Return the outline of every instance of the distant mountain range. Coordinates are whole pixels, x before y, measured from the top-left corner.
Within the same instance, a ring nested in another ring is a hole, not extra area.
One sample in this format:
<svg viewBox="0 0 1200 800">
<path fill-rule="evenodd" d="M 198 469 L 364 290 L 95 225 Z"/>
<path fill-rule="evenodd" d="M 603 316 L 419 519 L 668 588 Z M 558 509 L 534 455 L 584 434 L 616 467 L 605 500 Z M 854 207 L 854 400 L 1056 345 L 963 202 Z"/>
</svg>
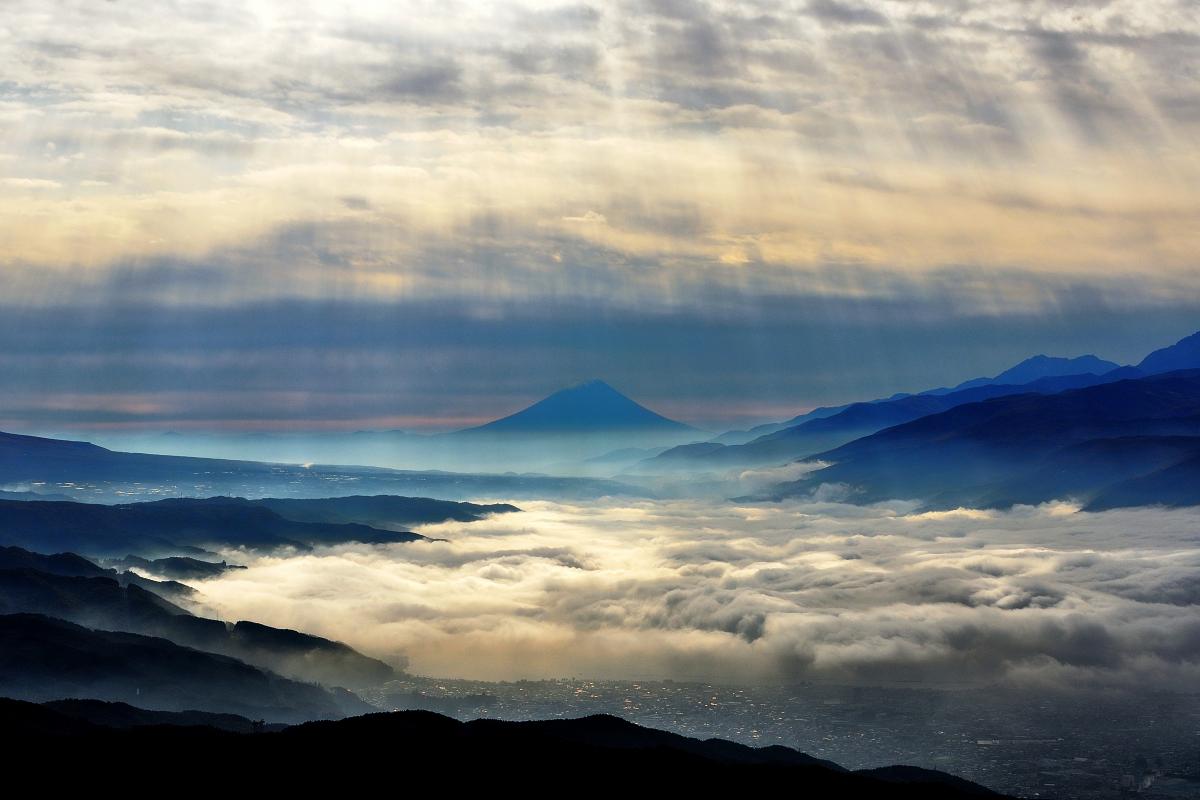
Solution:
<svg viewBox="0 0 1200 800">
<path fill-rule="evenodd" d="M 479 497 L 588 499 L 606 495 L 642 496 L 646 492 L 629 484 L 613 480 L 532 474 L 485 474 L 478 472 L 407 471 L 375 467 L 277 463 L 114 451 L 90 443 L 0 432 L 0 485 L 34 486 L 34 490 L 12 493 L 4 499 L 16 501 L 50 499 L 51 494 L 90 501 L 119 502 L 138 497 L 209 497 L 222 494 L 256 498 L 271 497 L 322 499 L 352 490 L 358 495 L 379 494 L 464 500 Z M 464 453 L 480 450 L 479 444 L 459 440 Z"/>
<path fill-rule="evenodd" d="M 517 412 L 480 426 L 445 433 L 421 434 L 398 430 L 309 433 L 192 434 L 174 433 L 110 436 L 101 442 L 115 449 L 208 458 L 250 458 L 256 461 L 373 466 L 399 470 L 442 470 L 463 473 L 538 473 L 544 475 L 604 478 L 613 474 L 607 463 L 592 463 L 615 450 L 643 450 L 630 461 L 646 457 L 655 449 L 707 438 L 710 434 L 654 412 L 598 379 L 561 389 Z M 611 483 L 607 492 L 598 484 L 574 483 L 570 488 L 575 498 L 628 492 L 631 487 Z M 543 482 L 539 487 L 544 496 L 553 488 Z M 507 497 L 533 496 L 504 492 Z M 528 485 L 533 475 L 522 475 Z M 394 488 L 386 493 L 404 493 Z M 214 477 L 225 471 L 212 470 Z"/>
<path fill-rule="evenodd" d="M 0 739 L 9 760 L 37 773 L 57 767 L 56 787 L 93 786 L 99 775 L 132 770 L 140 780 L 163 786 L 180 785 L 180 759 L 194 765 L 185 777 L 188 790 L 276 793 L 283 791 L 353 791 L 386 764 L 401 763 L 400 777 L 409 782 L 417 776 L 458 793 L 494 794 L 499 786 L 519 784 L 523 796 L 558 797 L 579 792 L 656 794 L 680 796 L 795 794 L 812 797 L 864 797 L 879 800 L 953 800 L 1002 797 L 980 786 L 944 773 L 909 767 L 891 767 L 853 772 L 785 747 L 754 748 L 718 739 L 702 741 L 639 726 L 608 715 L 540 722 L 458 721 L 429 712 L 407 711 L 258 731 L 250 721 L 227 715 L 147 712 L 129 705 L 83 702 L 36 704 L 0 699 L 0 714 L 5 720 Z"/>
<path fill-rule="evenodd" d="M 950 389 L 938 389 L 931 392 L 940 394 L 953 391 L 992 385 L 1023 385 L 1046 378 L 1085 375 L 1103 375 L 1119 368 L 1118 364 L 1102 359 L 1090 354 L 1071 358 L 1047 356 L 1043 354 L 1026 359 L 991 378 L 982 377 L 963 382 Z"/>
<path fill-rule="evenodd" d="M 943 387 L 915 393 L 917 395 L 943 395 L 967 389 L 993 385 L 1011 386 L 1027 384 L 1045 378 L 1104 374 L 1118 368 L 1118 364 L 1090 355 L 1068 358 L 1038 355 L 1027 359 L 990 378 L 982 377 L 964 381 L 953 387 Z M 831 417 L 854 406 L 887 402 L 913 397 L 914 393 L 899 393 L 891 397 L 831 407 L 820 407 L 782 422 L 764 424 L 745 431 L 729 431 L 713 439 L 717 443 L 732 445 L 742 444 L 809 421 Z"/>
<path fill-rule="evenodd" d="M 863 499 L 894 496 L 952 503 L 954 498 L 999 504 L 1061 490 L 1095 508 L 1151 502 L 1178 504 L 1200 503 L 1188 487 L 1192 433 L 1186 426 L 1166 432 L 1148 422 L 1092 432 L 1092 440 L 1058 441 L 1059 428 L 1024 446 L 1023 470 L 1068 470 L 1069 459 L 1099 459 L 1070 468 L 1073 478 L 1039 479 L 1036 486 L 1021 487 L 986 448 L 971 451 L 979 463 L 953 462 L 953 449 L 931 446 L 926 467 L 944 460 L 946 483 L 939 490 L 933 472 L 889 481 L 865 468 L 866 461 L 850 445 L 906 425 L 1007 398 L 1045 398 L 1159 377 L 1166 368 L 1200 369 L 1200 332 L 1146 356 L 1137 366 L 1119 366 L 1093 355 L 1065 358 L 1036 355 L 994 376 L 921 392 L 815 410 L 786 422 L 706 439 L 696 430 L 651 411 L 599 380 L 564 389 L 510 416 L 476 428 L 422 439 L 426 457 L 502 469 L 537 464 L 553 471 L 619 478 L 508 474 L 413 472 L 381 468 L 283 464 L 116 452 L 85 443 L 0 433 L 0 483 L 109 501 L 130 491 L 194 495 L 241 494 L 257 498 L 280 489 L 291 497 L 241 503 L 243 508 L 168 504 L 152 512 L 140 508 L 129 513 L 130 524 L 112 527 L 101 512 L 90 511 L 93 549 L 113 529 L 120 530 L 131 553 L 147 558 L 196 555 L 185 547 L 203 548 L 202 540 L 219 543 L 215 529 L 233 530 L 247 546 L 307 545 L 335 541 L 397 542 L 404 531 L 380 501 L 343 501 L 338 509 L 314 501 L 347 484 L 364 493 L 439 495 L 445 497 L 497 496 L 567 499 L 717 491 L 730 475 L 812 459 L 845 460 L 792 487 L 779 487 L 767 496 L 783 496 L 806 490 L 814 481 L 846 483 L 852 497 Z M 194 521 L 170 523 L 174 538 L 155 551 L 152 526 L 136 521 L 149 514 L 195 516 Z M 87 550 L 63 519 L 46 528 L 64 537 L 57 547 L 118 558 L 116 550 Z M 0 518 L 11 517 L 10 538 L 22 535 L 21 517 L 45 512 L 6 510 L 3 504 L 37 499 L 23 491 L 0 503 Z M 978 474 L 977 490 L 969 493 L 959 483 Z M 1053 442 L 1062 453 L 1046 451 Z"/>
<path fill-rule="evenodd" d="M 955 387 L 820 410 L 807 419 L 738 445 L 715 440 L 669 449 L 630 468 L 634 474 L 678 474 L 772 466 L 800 460 L 829 464 L 801 480 L 779 485 L 762 496 L 772 498 L 803 496 L 823 485 L 840 486 L 846 498 L 862 503 L 895 498 L 921 500 L 935 507 L 962 505 L 1004 506 L 1063 498 L 1081 501 L 1089 510 L 1147 504 L 1200 505 L 1200 427 L 1200 387 L 1189 370 L 1200 370 L 1200 332 L 1149 355 L 1136 366 L 1120 367 L 1091 355 L 1070 359 L 1035 356 L 994 377 L 969 380 Z M 1105 371 L 1073 373 L 1080 369 Z"/>
<path fill-rule="evenodd" d="M 631 468 L 632 473 L 652 473 L 740 468 L 769 465 L 805 458 L 891 426 L 911 421 L 965 404 L 997 397 L 1028 393 L 1049 394 L 1141 375 L 1139 370 L 1127 367 L 1113 370 L 1102 375 L 1089 374 L 1043 377 L 1022 385 L 987 384 L 946 391 L 941 390 L 883 400 L 851 404 L 831 414 L 814 418 L 761 436 L 745 444 L 697 443 L 672 448 Z"/>
<path fill-rule="evenodd" d="M 1073 498 L 1097 508 L 1167 502 L 1173 505 L 1200 504 L 1200 483 L 1194 479 L 1200 452 L 1200 370 L 1190 370 L 1108 383 L 1046 395 L 1022 394 L 966 404 L 886 429 L 815 456 L 813 461 L 830 463 L 799 481 L 775 487 L 772 497 L 803 495 L 823 484 L 845 485 L 852 499 L 865 502 L 895 498 L 921 499 L 931 507 L 998 507 Z"/>
</svg>

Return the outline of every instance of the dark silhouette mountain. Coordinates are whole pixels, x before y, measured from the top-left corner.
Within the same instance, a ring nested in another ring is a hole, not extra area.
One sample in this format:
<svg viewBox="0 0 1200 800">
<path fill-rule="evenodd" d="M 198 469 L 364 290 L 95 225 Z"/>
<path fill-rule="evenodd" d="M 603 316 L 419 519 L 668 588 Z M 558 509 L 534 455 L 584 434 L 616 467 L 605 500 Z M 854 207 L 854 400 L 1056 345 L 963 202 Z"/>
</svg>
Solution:
<svg viewBox="0 0 1200 800">
<path fill-rule="evenodd" d="M 197 711 L 158 711 L 141 708 L 125 703 L 76 698 L 45 702 L 39 706 L 87 726 L 81 729 L 91 732 L 104 728 L 120 730 L 149 727 L 201 727 L 236 733 L 254 733 L 266 730 L 280 730 L 287 726 L 277 723 L 268 726 L 239 715 Z M 11 711 L 19 705 L 29 705 L 20 701 L 0 700 L 0 709 Z"/>
<path fill-rule="evenodd" d="M 1200 370 L 1120 381 L 1048 395 L 1024 394 L 968 404 L 880 431 L 814 457 L 833 464 L 797 482 L 779 486 L 772 496 L 803 494 L 822 484 L 843 484 L 855 492 L 854 498 L 866 502 L 891 498 L 921 499 L 937 507 L 958 505 L 1001 506 L 1066 498 L 1088 501 L 1113 484 L 1170 468 L 1200 453 Z M 1200 503 L 1199 484 L 1186 497 L 1188 504 Z"/>
<path fill-rule="evenodd" d="M 696 429 L 658 414 L 632 400 L 601 380 L 592 380 L 559 391 L 514 414 L 477 427 L 464 430 L 452 435 L 577 435 L 602 434 L 692 436 L 702 433 Z"/>
<path fill-rule="evenodd" d="M 287 519 L 297 521 L 336 524 L 354 523 L 389 529 L 399 526 L 435 523 L 448 521 L 467 522 L 478 521 L 494 514 L 518 512 L 520 508 L 509 504 L 480 504 L 391 495 L 359 496 L 351 496 L 313 499 L 269 498 L 247 501 L 252 504 L 266 508 Z"/>
<path fill-rule="evenodd" d="M 184 498 L 109 506 L 83 503 L 0 501 L 0 544 L 14 545 L 40 552 L 75 551 L 85 555 L 119 557 L 131 553 L 145 557 L 204 554 L 204 548 L 228 546 L 261 549 L 288 547 L 305 550 L 317 545 L 357 542 L 376 544 L 418 541 L 426 538 L 411 532 L 382 530 L 355 523 L 300 522 L 286 519 L 269 509 L 238 498 L 216 498 L 200 499 Z"/>
<path fill-rule="evenodd" d="M 95 577 L 116 578 L 117 570 L 104 568 L 74 553 L 62 553 L 47 555 L 33 552 L 17 547 L 0 547 L 0 570 L 31 570 L 54 575 L 74 577 Z"/>
<path fill-rule="evenodd" d="M 282 678 L 232 658 L 183 647 L 165 639 L 120 632 L 95 631 L 63 620 L 32 614 L 0 615 L 0 695 L 34 701 L 81 697 L 130 703 L 153 709 L 173 711 L 197 710 L 236 714 L 285 723 L 320 718 L 340 718 L 349 713 L 362 713 L 363 704 L 347 692 L 333 693 L 319 687 Z"/>
<path fill-rule="evenodd" d="M 172 579 L 183 580 L 200 580 L 216 577 L 230 570 L 245 569 L 241 566 L 228 564 L 224 561 L 214 562 L 183 556 L 174 556 L 155 559 L 148 559 L 133 555 L 129 555 L 122 559 L 111 560 L 107 562 L 127 569 L 139 569 Z"/>
<path fill-rule="evenodd" d="M 634 472 L 653 472 L 674 470 L 725 469 L 780 464 L 814 455 L 890 427 L 963 405 L 992 398 L 1028 393 L 1051 394 L 1070 389 L 1100 384 L 1141 375 L 1131 368 L 1119 368 L 1103 375 L 1088 374 L 1044 377 L 1023 385 L 987 384 L 942 394 L 930 393 L 903 396 L 894 399 L 851 404 L 835 414 L 814 419 L 765 435 L 743 445 L 722 445 L 712 442 L 683 445 L 669 450 L 636 466 Z"/>
<path fill-rule="evenodd" d="M 162 581 L 146 578 L 129 571 L 122 572 L 100 566 L 80 556 L 70 553 L 47 555 L 36 553 L 17 547 L 0 547 L 0 570 L 31 570 L 56 575 L 79 577 L 104 577 L 113 579 L 123 586 L 134 585 L 165 598 L 188 599 L 195 595 L 195 589 L 172 580 Z"/>
<path fill-rule="evenodd" d="M 135 585 L 121 585 L 115 578 L 105 575 L 73 576 L 40 572 L 31 568 L 0 569 L 0 614 L 31 613 L 58 618 L 91 628 L 135 633 L 164 638 L 183 646 L 225 655 L 294 679 L 336 686 L 375 686 L 396 676 L 391 667 L 337 642 L 291 630 L 274 628 L 247 621 L 232 623 L 198 617 L 158 595 Z"/>
<path fill-rule="evenodd" d="M 1138 364 L 1138 368 L 1147 373 L 1159 373 L 1183 370 L 1200 369 L 1200 331 L 1181 340 L 1175 344 L 1155 351 L 1150 354 Z"/>
<path fill-rule="evenodd" d="M 807 797 L 863 797 L 881 800 L 948 800 L 1001 797 L 981 786 L 940 772 L 907 767 L 851 772 L 785 747 L 753 748 L 721 740 L 702 741 L 641 727 L 607 715 L 545 722 L 459 721 L 427 712 L 398 712 L 292 726 L 284 729 L 251 734 L 231 732 L 232 724 L 183 727 L 184 717 L 143 725 L 125 723 L 137 714 L 84 706 L 38 705 L 0 699 L 0 712 L 8 724 L 0 731 L 7 756 L 25 768 L 71 764 L 71 775 L 86 775 L 89 782 L 118 762 L 144 780 L 178 781 L 180 753 L 197 763 L 220 765 L 220 769 L 189 770 L 187 789 L 254 791 L 361 791 L 379 778 L 370 770 L 309 768 L 324 765 L 382 765 L 402 758 L 411 773 L 439 781 L 456 792 L 494 794 L 500 785 L 518 785 L 523 795 L 541 797 L 599 793 L 755 796 L 791 794 Z M 137 765 L 128 766 L 129 753 L 137 753 Z"/>
</svg>

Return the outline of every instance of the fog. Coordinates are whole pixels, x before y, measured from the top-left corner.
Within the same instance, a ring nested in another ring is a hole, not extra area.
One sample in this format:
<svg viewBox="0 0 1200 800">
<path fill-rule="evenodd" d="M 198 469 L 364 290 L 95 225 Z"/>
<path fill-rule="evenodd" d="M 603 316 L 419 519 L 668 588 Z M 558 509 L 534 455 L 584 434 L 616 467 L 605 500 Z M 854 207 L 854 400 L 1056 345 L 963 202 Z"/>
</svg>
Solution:
<svg viewBox="0 0 1200 800">
<path fill-rule="evenodd" d="M 904 503 L 860 507 L 831 503 L 739 504 L 698 501 L 603 501 L 581 505 L 543 502 L 523 503 L 524 512 L 467 524 L 447 523 L 417 529 L 447 541 L 378 547 L 341 546 L 308 553 L 261 556 L 226 551 L 224 557 L 250 567 L 198 585 L 207 608 L 228 619 L 250 619 L 336 638 L 423 675 L 491 679 L 560 677 L 701 679 L 737 683 L 812 681 L 881 684 L 908 682 L 953 686 L 996 683 L 1030 687 L 1176 685 L 1200 678 L 1200 511 L 1146 509 L 1088 514 L 1066 504 L 1020 507 L 1008 512 L 968 510 L 920 514 Z"/>
</svg>

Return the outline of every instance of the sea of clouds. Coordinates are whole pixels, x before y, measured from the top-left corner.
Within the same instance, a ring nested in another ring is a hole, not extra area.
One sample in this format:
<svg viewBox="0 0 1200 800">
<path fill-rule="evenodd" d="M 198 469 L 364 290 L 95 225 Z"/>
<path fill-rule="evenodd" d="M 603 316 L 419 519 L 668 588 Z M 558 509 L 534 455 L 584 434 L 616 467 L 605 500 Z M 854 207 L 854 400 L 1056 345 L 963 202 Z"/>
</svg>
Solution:
<svg viewBox="0 0 1200 800">
<path fill-rule="evenodd" d="M 1008 684 L 1044 687 L 1120 687 L 1197 685 L 1200 667 L 1200 511 L 1151 509 L 1085 514 L 1064 503 L 1003 511 L 965 510 L 922 514 L 902 503 L 863 507 L 834 503 L 735 504 L 723 501 L 613 501 L 577 505 L 532 501 L 520 512 L 477 522 L 425 526 L 420 532 L 447 540 L 388 546 L 339 546 L 310 552 L 259 556 L 235 551 L 223 555 L 249 568 L 200 585 L 207 609 L 229 619 L 249 619 L 331 637 L 425 675 L 485 679 L 560 677 L 701 679 L 725 682 L 826 681 L 852 683 L 923 682 L 930 685 Z"/>
</svg>

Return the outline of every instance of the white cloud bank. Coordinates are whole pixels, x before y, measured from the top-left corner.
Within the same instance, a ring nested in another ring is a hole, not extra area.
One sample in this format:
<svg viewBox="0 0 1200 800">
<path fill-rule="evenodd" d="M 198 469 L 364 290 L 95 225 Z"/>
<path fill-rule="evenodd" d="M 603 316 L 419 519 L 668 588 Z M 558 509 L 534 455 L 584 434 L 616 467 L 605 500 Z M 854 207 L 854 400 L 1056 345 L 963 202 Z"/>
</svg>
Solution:
<svg viewBox="0 0 1200 800">
<path fill-rule="evenodd" d="M 292 557 L 235 558 L 251 566 L 201 586 L 209 606 L 228 619 L 246 618 L 337 638 L 376 656 L 407 660 L 411 670 L 426 675 L 500 679 L 564 676 L 701 678 L 726 681 L 979 682 L 1127 686 L 1147 681 L 1196 682 L 1200 675 L 1200 512 L 1151 510 L 1080 514 L 1060 506 L 1018 509 L 1008 513 L 906 514 L 902 505 L 861 508 L 833 504 L 742 506 L 727 504 L 650 503 L 579 506 L 535 502 L 525 512 L 470 525 L 453 523 L 422 529 L 448 542 L 387 547 L 340 547 Z"/>
</svg>

